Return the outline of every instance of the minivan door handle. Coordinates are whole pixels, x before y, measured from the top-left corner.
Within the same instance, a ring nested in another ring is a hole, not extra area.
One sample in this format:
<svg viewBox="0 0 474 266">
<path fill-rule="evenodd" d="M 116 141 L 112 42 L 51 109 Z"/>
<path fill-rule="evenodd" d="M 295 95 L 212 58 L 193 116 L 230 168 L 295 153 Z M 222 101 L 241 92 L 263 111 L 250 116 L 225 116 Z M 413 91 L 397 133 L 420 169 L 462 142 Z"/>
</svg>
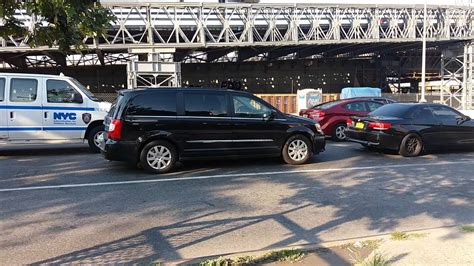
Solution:
<svg viewBox="0 0 474 266">
<path fill-rule="evenodd" d="M 14 119 L 14 111 L 10 111 L 10 119 Z"/>
<path fill-rule="evenodd" d="M 44 113 L 44 119 L 48 119 L 48 113 L 46 110 Z"/>
</svg>

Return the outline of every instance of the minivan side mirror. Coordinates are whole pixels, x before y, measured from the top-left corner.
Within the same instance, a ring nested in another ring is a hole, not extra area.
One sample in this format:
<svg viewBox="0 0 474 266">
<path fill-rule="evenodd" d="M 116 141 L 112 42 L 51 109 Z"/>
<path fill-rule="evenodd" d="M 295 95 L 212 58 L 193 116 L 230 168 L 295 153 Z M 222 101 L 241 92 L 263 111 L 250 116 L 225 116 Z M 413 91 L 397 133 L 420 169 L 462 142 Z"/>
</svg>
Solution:
<svg viewBox="0 0 474 266">
<path fill-rule="evenodd" d="M 83 99 L 81 94 L 77 93 L 72 93 L 71 98 L 72 98 L 72 102 L 75 103 L 83 103 Z"/>
<path fill-rule="evenodd" d="M 274 119 L 276 117 L 277 113 L 275 110 L 271 110 L 269 113 L 265 113 L 263 116 L 263 119 L 266 121 L 270 121 Z"/>
</svg>

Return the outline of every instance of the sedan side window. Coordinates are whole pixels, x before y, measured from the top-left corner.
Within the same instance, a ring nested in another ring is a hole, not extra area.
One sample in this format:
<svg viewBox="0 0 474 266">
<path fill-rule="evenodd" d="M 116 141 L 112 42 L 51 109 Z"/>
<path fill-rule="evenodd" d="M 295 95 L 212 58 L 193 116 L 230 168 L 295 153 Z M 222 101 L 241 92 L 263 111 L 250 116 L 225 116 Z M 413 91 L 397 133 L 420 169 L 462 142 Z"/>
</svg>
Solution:
<svg viewBox="0 0 474 266">
<path fill-rule="evenodd" d="M 411 113 L 410 118 L 414 121 L 412 122 L 423 124 L 432 124 L 436 122 L 436 120 L 434 116 L 430 107 L 426 106 L 422 106 L 417 108 Z"/>
<path fill-rule="evenodd" d="M 431 109 L 434 115 L 438 120 L 447 122 L 448 121 L 452 122 L 454 121 L 461 116 L 460 114 L 453 110 L 447 107 L 443 106 L 431 106 Z"/>
<path fill-rule="evenodd" d="M 382 103 L 374 102 L 367 102 L 367 106 L 369 110 L 369 112 L 371 112 L 377 109 L 383 105 Z"/>
<path fill-rule="evenodd" d="M 352 103 L 348 103 L 344 105 L 343 104 L 343 108 L 347 109 L 348 110 L 360 112 L 364 112 L 368 111 L 366 110 L 364 102 L 350 102 Z"/>
<path fill-rule="evenodd" d="M 235 116 L 239 117 L 254 118 L 263 118 L 265 114 L 267 114 L 271 112 L 270 108 L 269 108 L 252 98 L 244 96 L 233 96 L 233 104 L 234 108 Z"/>
</svg>

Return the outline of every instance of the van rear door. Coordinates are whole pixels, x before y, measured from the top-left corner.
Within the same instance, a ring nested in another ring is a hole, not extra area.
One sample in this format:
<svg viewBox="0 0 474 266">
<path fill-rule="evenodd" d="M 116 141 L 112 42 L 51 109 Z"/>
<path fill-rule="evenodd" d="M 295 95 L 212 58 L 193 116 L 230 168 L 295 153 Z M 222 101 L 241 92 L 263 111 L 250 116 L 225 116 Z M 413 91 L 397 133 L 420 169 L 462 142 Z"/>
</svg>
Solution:
<svg viewBox="0 0 474 266">
<path fill-rule="evenodd" d="M 0 77 L 0 140 L 8 138 L 7 121 L 6 99 L 6 78 L 4 77 Z"/>
<path fill-rule="evenodd" d="M 8 134 L 10 140 L 32 140 L 43 139 L 44 135 L 42 129 L 42 124 L 43 118 L 41 102 L 42 98 L 41 87 L 42 89 L 42 78 L 33 78 L 18 76 L 12 76 L 9 82 L 7 97 L 7 112 Z"/>
</svg>

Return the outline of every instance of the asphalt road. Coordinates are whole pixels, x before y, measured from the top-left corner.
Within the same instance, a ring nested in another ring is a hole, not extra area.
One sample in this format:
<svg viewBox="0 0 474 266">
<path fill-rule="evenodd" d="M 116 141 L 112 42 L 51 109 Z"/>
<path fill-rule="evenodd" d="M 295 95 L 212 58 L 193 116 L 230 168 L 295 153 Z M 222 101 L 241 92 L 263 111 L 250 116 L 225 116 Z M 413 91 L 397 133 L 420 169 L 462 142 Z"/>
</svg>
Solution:
<svg viewBox="0 0 474 266">
<path fill-rule="evenodd" d="M 474 222 L 474 152 L 452 151 L 448 153 L 438 153 L 410 159 L 395 155 L 366 150 L 355 144 L 341 143 L 329 143 L 326 152 L 314 157 L 310 164 L 299 166 L 284 165 L 277 159 L 202 162 L 183 163 L 174 173 L 163 175 L 150 175 L 121 163 L 105 161 L 100 155 L 89 153 L 86 146 L 81 145 L 45 147 L 41 146 L 0 146 L 0 264 L 47 263 L 137 263 L 155 261 L 180 261 L 196 257 L 305 244 L 316 244 L 388 233 L 397 230 L 419 230 Z"/>
</svg>

